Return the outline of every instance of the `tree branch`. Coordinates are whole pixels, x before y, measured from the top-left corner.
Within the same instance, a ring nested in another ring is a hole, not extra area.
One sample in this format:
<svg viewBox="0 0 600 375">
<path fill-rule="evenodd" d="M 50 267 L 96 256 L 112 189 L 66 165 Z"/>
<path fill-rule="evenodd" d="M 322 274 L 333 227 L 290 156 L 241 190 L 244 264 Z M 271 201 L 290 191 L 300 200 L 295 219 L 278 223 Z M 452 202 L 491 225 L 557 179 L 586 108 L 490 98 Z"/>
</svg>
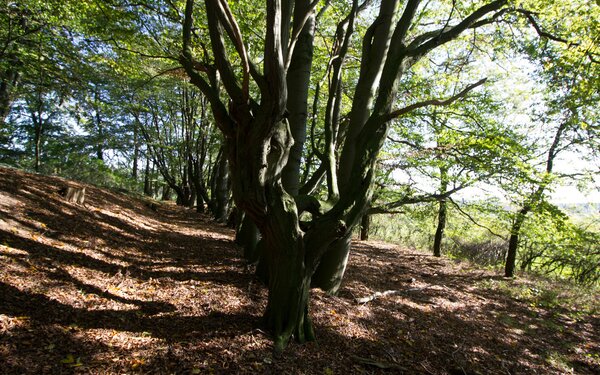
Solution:
<svg viewBox="0 0 600 375">
<path fill-rule="evenodd" d="M 524 15 L 535 30 L 538 36 L 545 38 L 562 43 L 566 44 L 569 46 L 576 46 L 580 43 L 572 43 L 565 39 L 558 37 L 543 30 L 539 25 L 533 16 L 533 12 L 522 9 L 517 9 L 516 11 Z"/>
<path fill-rule="evenodd" d="M 178 61 L 181 63 L 193 84 L 200 89 L 210 102 L 216 122 L 226 136 L 231 136 L 233 133 L 233 123 L 225 106 L 219 96 L 218 91 L 205 80 L 198 72 L 195 65 L 191 50 L 191 31 L 193 23 L 193 12 L 194 0 L 186 0 L 185 14 L 182 39 L 183 41 L 182 52 Z"/>
<path fill-rule="evenodd" d="M 444 100 L 438 99 L 432 99 L 416 103 L 403 108 L 392 112 L 387 115 L 382 120 L 386 122 L 399 117 L 412 111 L 420 108 L 432 105 L 437 106 L 443 106 L 451 104 L 457 100 L 467 95 L 470 91 L 483 84 L 487 81 L 487 78 L 483 78 L 477 82 L 468 86 L 457 94 L 449 98 Z"/>
<path fill-rule="evenodd" d="M 244 101 L 249 100 L 249 80 L 250 68 L 249 59 L 242 36 L 240 28 L 231 11 L 226 0 L 220 0 L 217 7 L 226 31 L 233 42 L 237 52 L 242 60 L 243 75 L 242 92 Z"/>
<path fill-rule="evenodd" d="M 292 36 L 290 43 L 288 47 L 287 56 L 284 67 L 287 72 L 291 62 L 294 49 L 299 37 L 301 32 L 314 10 L 316 6 L 321 0 L 315 0 L 309 4 L 305 13 L 301 21 L 298 26 L 294 28 Z"/>
<path fill-rule="evenodd" d="M 463 210 L 462 209 L 452 198 L 449 198 L 449 201 L 455 206 L 457 210 L 471 221 L 471 222 L 477 226 L 486 230 L 491 234 L 505 241 L 506 241 L 506 238 L 498 234 L 493 231 L 488 227 L 478 223 L 472 216 Z"/>
<path fill-rule="evenodd" d="M 478 24 L 477 22 L 488 13 L 498 10 L 509 2 L 506 0 L 497 0 L 483 6 L 476 10 L 455 26 L 451 27 L 446 32 L 443 28 L 438 35 L 417 46 L 415 45 L 409 49 L 409 55 L 417 58 L 424 55 L 433 49 L 454 39 L 460 35 L 466 29 Z"/>
<path fill-rule="evenodd" d="M 386 204 L 381 207 L 376 207 L 373 209 L 380 210 L 389 210 L 405 205 L 419 203 L 432 202 L 439 201 L 443 199 L 447 199 L 453 194 L 471 185 L 469 184 L 464 184 L 456 187 L 441 194 L 425 194 L 417 196 L 411 197 L 406 197 L 397 201 Z"/>
<path fill-rule="evenodd" d="M 208 27 L 212 49 L 215 60 L 216 67 L 220 73 L 224 87 L 232 100 L 237 103 L 245 103 L 242 89 L 238 85 L 236 76 L 232 66 L 227 56 L 226 48 L 224 43 L 222 27 L 225 26 L 221 21 L 223 17 L 219 9 L 219 4 L 213 0 L 205 0 L 205 4 L 207 13 Z"/>
</svg>

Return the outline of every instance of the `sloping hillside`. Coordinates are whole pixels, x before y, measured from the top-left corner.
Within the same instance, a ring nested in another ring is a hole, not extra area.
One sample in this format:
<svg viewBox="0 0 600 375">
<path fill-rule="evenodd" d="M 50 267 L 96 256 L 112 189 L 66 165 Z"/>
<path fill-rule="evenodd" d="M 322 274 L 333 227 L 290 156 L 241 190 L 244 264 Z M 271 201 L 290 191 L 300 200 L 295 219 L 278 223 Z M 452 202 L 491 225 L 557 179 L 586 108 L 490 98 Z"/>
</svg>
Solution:
<svg viewBox="0 0 600 375">
<path fill-rule="evenodd" d="M 600 373 L 600 316 L 589 311 L 592 305 L 562 307 L 562 294 L 537 289 L 527 280 L 507 281 L 489 271 L 376 242 L 356 243 L 343 289 L 337 298 L 314 291 L 311 307 L 319 342 L 303 345 L 291 344 L 282 356 L 273 358 L 270 338 L 260 327 L 260 316 L 266 302 L 266 291 L 253 277 L 232 240 L 233 232 L 192 211 L 164 203 L 154 212 L 145 201 L 87 185 L 85 204 L 68 203 L 58 192 L 59 188 L 85 186 L 65 180 L 0 168 L 0 372 L 10 374 L 108 373 L 205 374 L 241 373 L 298 374 L 398 373 L 415 374 L 527 374 Z M 364 303 L 354 300 L 388 290 L 395 291 Z"/>
</svg>

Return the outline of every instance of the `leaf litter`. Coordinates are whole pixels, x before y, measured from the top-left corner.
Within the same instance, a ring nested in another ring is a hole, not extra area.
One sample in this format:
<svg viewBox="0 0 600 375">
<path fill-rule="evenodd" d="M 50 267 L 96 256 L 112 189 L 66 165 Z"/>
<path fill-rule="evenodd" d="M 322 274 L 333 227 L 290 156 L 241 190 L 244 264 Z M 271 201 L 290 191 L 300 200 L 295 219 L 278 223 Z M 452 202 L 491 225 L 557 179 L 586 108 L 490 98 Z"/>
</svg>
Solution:
<svg viewBox="0 0 600 375">
<path fill-rule="evenodd" d="M 282 355 L 273 355 L 271 338 L 261 327 L 261 313 L 266 306 L 267 293 L 244 262 L 231 230 L 194 211 L 163 202 L 154 213 L 142 199 L 87 185 L 86 205 L 67 203 L 55 192 L 66 180 L 0 168 L 0 367 L 3 374 L 136 373 L 153 374 L 361 374 L 390 373 L 421 374 L 600 374 L 600 318 L 597 312 L 578 313 L 559 306 L 532 306 L 529 301 L 516 299 L 489 285 L 506 282 L 491 271 L 378 242 L 355 242 L 343 287 L 335 298 L 315 289 L 312 293 L 311 310 L 318 341 L 301 345 L 292 342 Z M 524 286 L 527 281 L 509 281 Z"/>
</svg>

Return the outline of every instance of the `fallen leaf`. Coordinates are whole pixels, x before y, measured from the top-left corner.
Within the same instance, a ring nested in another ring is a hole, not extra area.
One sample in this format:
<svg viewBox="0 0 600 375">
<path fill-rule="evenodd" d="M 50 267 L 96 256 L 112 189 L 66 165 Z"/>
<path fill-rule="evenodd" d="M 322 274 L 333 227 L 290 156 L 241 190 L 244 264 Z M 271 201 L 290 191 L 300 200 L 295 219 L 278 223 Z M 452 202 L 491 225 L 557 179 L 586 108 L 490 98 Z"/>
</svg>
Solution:
<svg viewBox="0 0 600 375">
<path fill-rule="evenodd" d="M 66 364 L 70 364 L 75 363 L 75 359 L 73 355 L 72 354 L 68 354 L 65 358 L 60 361 L 61 363 Z"/>
<path fill-rule="evenodd" d="M 143 358 L 139 358 L 141 359 L 136 359 L 132 360 L 131 365 L 132 369 L 135 369 L 139 367 L 144 364 L 145 364 L 145 359 Z"/>
</svg>

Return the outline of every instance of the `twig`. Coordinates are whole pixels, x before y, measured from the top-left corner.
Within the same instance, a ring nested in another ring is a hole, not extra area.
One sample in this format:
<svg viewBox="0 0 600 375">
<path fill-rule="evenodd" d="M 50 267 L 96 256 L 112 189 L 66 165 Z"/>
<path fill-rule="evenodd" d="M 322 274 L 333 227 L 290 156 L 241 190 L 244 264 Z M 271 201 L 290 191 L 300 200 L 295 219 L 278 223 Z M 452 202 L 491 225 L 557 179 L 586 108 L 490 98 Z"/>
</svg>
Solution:
<svg viewBox="0 0 600 375">
<path fill-rule="evenodd" d="M 392 369 L 390 368 L 399 369 L 407 369 L 397 364 L 386 362 L 380 362 L 373 359 L 366 358 L 357 356 L 352 356 L 352 360 L 353 359 L 358 362 L 363 364 L 377 367 L 383 369 Z"/>
<path fill-rule="evenodd" d="M 445 99 L 432 99 L 412 104 L 400 109 L 393 111 L 385 117 L 385 121 L 389 121 L 408 113 L 412 111 L 423 107 L 432 106 L 444 106 L 449 105 L 453 103 L 457 100 L 467 95 L 470 91 L 483 84 L 487 81 L 487 78 L 483 78 L 477 82 L 468 86 L 457 94 L 449 98 Z"/>
<path fill-rule="evenodd" d="M 355 298 L 355 302 L 358 304 L 364 304 L 381 297 L 392 295 L 397 295 L 399 294 L 413 292 L 426 290 L 432 286 L 430 285 L 422 288 L 412 288 L 404 290 L 389 290 L 382 292 L 377 292 L 369 296 L 364 297 L 360 298 Z"/>
</svg>

